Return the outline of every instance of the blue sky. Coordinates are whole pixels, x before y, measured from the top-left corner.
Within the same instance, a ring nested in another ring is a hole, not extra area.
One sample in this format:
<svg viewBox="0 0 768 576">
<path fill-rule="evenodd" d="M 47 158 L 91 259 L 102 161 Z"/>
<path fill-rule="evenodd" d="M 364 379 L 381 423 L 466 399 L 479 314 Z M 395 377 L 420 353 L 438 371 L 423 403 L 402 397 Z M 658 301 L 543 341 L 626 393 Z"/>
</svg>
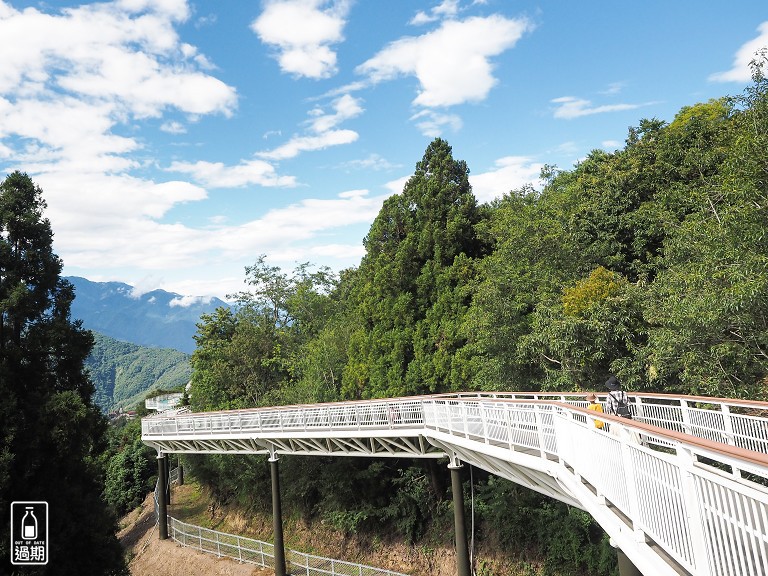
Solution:
<svg viewBox="0 0 768 576">
<path fill-rule="evenodd" d="M 768 45 L 768 2 L 758 1 L 645 0 L 641 2 L 565 1 L 265 0 L 125 0 L 99 3 L 0 1 L 0 174 L 24 170 L 42 187 L 55 236 L 54 249 L 64 261 L 64 274 L 133 284 L 139 292 L 160 288 L 190 296 L 223 296 L 243 289 L 244 268 L 265 253 L 269 263 L 289 270 L 302 261 L 339 269 L 359 264 L 363 239 L 386 197 L 401 190 L 430 141 L 439 135 L 451 144 L 455 158 L 467 161 L 474 193 L 482 203 L 536 180 L 544 163 L 568 169 L 595 148 L 621 149 L 629 127 L 648 117 L 670 121 L 681 107 L 742 91 L 750 82 L 748 63 L 758 49 Z"/>
</svg>

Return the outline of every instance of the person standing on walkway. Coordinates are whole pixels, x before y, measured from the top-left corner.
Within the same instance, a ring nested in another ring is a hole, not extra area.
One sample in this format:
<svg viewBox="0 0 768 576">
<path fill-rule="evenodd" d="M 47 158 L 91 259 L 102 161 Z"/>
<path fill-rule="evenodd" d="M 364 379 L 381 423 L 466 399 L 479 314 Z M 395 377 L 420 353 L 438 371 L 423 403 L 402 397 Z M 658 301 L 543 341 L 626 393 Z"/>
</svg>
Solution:
<svg viewBox="0 0 768 576">
<path fill-rule="evenodd" d="M 602 413 L 604 412 L 602 405 L 597 402 L 596 394 L 590 393 L 586 395 L 586 399 L 589 404 L 586 409 Z M 604 427 L 604 422 L 601 420 L 595 419 L 594 422 L 595 427 L 601 429 Z"/>
<path fill-rule="evenodd" d="M 611 375 L 605 383 L 605 388 L 609 391 L 606 402 L 607 409 L 606 413 L 611 414 L 625 418 L 632 419 L 632 415 L 629 405 L 629 399 L 627 393 L 623 390 L 619 381 L 615 375 Z"/>
</svg>

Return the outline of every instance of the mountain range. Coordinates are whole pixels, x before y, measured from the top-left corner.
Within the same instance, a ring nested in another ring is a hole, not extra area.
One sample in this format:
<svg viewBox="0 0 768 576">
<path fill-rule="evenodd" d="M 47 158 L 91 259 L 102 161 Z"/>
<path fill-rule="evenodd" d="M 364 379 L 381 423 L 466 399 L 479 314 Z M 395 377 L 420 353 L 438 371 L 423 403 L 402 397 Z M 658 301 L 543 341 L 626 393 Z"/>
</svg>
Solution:
<svg viewBox="0 0 768 576">
<path fill-rule="evenodd" d="M 70 308 L 72 320 L 81 320 L 84 328 L 94 333 L 95 344 L 85 364 L 96 387 L 94 400 L 105 412 L 120 409 L 132 409 L 153 389 L 169 390 L 182 388 L 189 380 L 191 374 L 190 355 L 195 349 L 194 335 L 197 330 L 196 326 L 203 314 L 211 313 L 218 307 L 227 307 L 227 303 L 219 299 L 192 298 L 161 290 L 139 293 L 132 285 L 116 282 L 95 282 L 79 277 L 65 277 L 75 288 L 75 298 Z"/>
<path fill-rule="evenodd" d="M 71 318 L 82 320 L 84 328 L 121 341 L 149 347 L 171 348 L 191 355 L 195 348 L 194 335 L 201 315 L 211 313 L 218 307 L 227 307 L 227 303 L 217 298 L 188 297 L 162 290 L 156 290 L 140 293 L 132 286 L 118 282 L 95 282 L 75 276 L 65 278 L 75 286 L 75 299 L 71 306 Z"/>
</svg>

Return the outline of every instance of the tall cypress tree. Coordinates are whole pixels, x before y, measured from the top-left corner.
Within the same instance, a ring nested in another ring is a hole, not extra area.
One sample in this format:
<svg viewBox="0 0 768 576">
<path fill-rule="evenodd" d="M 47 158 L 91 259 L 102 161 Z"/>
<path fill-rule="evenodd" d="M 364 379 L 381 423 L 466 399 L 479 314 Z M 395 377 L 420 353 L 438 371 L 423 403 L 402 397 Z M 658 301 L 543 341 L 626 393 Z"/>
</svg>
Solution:
<svg viewBox="0 0 768 576">
<path fill-rule="evenodd" d="M 402 192 L 387 199 L 364 241 L 367 252 L 362 261 L 357 279 L 355 316 L 359 326 L 350 339 L 349 363 L 345 366 L 343 389 L 347 397 L 374 397 L 434 392 L 463 387 L 462 376 L 455 353 L 463 344 L 460 327 L 469 302 L 468 286 L 474 273 L 473 258 L 479 255 L 480 246 L 474 230 L 480 213 L 468 179 L 469 171 L 465 162 L 453 159 L 451 146 L 439 137 L 428 146 L 412 177 L 406 183 Z"/>
<path fill-rule="evenodd" d="M 0 185 L 0 422 L 0 565 L 5 573 L 14 573 L 9 550 L 9 508 L 12 501 L 47 501 L 49 506 L 49 563 L 42 567 L 24 567 L 23 574 L 124 574 L 126 570 L 121 549 L 115 535 L 116 524 L 103 501 L 103 472 L 97 463 L 97 456 L 103 448 L 105 420 L 91 400 L 93 386 L 84 368 L 84 362 L 91 349 L 93 341 L 91 334 L 70 318 L 70 306 L 75 294 L 72 285 L 60 277 L 62 262 L 52 250 L 53 235 L 49 221 L 42 214 L 46 207 L 41 190 L 25 173 L 13 172 Z"/>
</svg>

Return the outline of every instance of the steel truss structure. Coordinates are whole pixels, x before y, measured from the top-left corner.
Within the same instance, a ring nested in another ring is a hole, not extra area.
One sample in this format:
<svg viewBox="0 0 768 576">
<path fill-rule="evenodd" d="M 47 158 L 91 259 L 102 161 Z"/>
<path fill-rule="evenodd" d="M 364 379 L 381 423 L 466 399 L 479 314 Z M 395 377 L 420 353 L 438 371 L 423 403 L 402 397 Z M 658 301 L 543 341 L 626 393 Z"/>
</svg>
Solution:
<svg viewBox="0 0 768 576">
<path fill-rule="evenodd" d="M 582 394 L 486 393 L 419 397 L 192 414 L 156 415 L 142 420 L 142 440 L 162 453 L 299 454 L 307 455 L 418 458 L 449 458 L 452 464 L 462 461 L 589 512 L 645 576 L 763 576 L 768 573 L 768 403 L 709 398 L 644 395 L 633 397 L 633 421 L 588 411 Z M 605 424 L 601 429 L 595 426 L 597 418 Z"/>
</svg>

